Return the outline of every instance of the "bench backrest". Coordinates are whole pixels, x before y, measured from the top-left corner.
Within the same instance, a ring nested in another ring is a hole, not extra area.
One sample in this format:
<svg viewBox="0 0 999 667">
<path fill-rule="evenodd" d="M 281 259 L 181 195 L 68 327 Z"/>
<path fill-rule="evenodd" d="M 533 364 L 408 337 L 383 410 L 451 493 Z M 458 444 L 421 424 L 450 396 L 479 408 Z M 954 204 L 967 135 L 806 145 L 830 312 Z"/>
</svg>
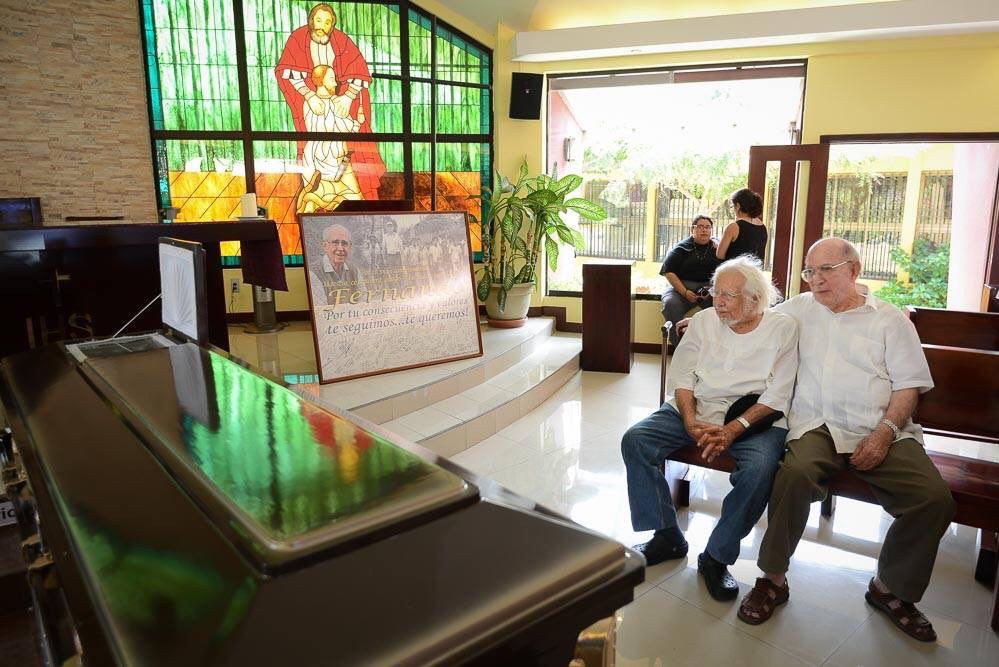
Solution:
<svg viewBox="0 0 999 667">
<path fill-rule="evenodd" d="M 978 350 L 936 345 L 922 345 L 936 387 L 920 397 L 915 420 L 928 430 L 970 436 L 980 439 L 999 443 L 999 351 Z"/>
<path fill-rule="evenodd" d="M 999 313 L 985 313 L 907 306 L 906 312 L 916 329 L 921 342 L 925 344 L 995 351 L 999 350 Z"/>
</svg>

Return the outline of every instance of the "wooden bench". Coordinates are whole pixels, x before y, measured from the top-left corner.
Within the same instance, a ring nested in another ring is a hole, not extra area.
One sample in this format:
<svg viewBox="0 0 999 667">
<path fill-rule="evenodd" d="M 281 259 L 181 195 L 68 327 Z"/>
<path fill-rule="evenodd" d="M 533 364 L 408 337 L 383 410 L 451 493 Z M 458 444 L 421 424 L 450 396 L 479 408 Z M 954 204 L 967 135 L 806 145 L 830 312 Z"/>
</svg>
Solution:
<svg viewBox="0 0 999 667">
<path fill-rule="evenodd" d="M 985 313 L 909 306 L 904 310 L 915 327 L 922 343 L 981 350 L 999 351 L 999 313 Z"/>
<path fill-rule="evenodd" d="M 920 397 L 915 418 L 927 434 L 962 438 L 999 445 L 999 351 L 924 344 L 923 347 L 936 387 Z M 999 548 L 999 464 L 945 453 L 927 452 L 950 488 L 957 505 L 956 523 L 981 529 L 981 543 L 976 579 L 993 586 L 992 628 L 999 631 L 999 583 L 996 579 L 996 553 Z M 704 462 L 696 446 L 688 446 L 673 453 L 667 460 L 665 471 L 676 507 L 689 506 L 691 466 L 730 472 L 734 469 L 734 460 L 725 453 L 710 463 Z M 873 503 L 877 502 L 868 485 L 847 469 L 828 481 L 829 496 L 822 506 L 822 516 L 831 517 L 837 496 Z M 667 360 L 664 354 L 661 367 L 660 405 L 665 398 Z M 669 326 L 663 325 L 663 335 L 667 335 Z"/>
</svg>

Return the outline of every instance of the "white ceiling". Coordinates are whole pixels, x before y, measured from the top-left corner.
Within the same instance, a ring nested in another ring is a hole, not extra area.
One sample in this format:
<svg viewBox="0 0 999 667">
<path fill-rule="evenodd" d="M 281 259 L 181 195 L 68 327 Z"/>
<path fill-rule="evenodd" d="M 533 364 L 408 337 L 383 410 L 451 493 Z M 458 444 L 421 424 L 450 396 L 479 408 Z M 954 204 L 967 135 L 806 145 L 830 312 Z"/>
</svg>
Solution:
<svg viewBox="0 0 999 667">
<path fill-rule="evenodd" d="M 514 61 L 548 61 L 584 58 L 833 41 L 999 31 L 999 0 L 478 0 L 440 0 L 444 4 L 489 33 L 495 33 L 498 22 L 516 31 Z"/>
<path fill-rule="evenodd" d="M 441 0 L 441 2 L 490 33 L 495 31 L 497 23 L 502 23 L 515 31 L 542 30 L 688 18 L 821 7 L 892 2 L 897 0 L 618 0 Z"/>
<path fill-rule="evenodd" d="M 772 11 L 548 30 L 517 32 L 514 41 L 514 60 L 537 62 L 629 55 L 851 40 L 999 31 L 999 0 L 897 0 L 889 2 Z"/>
</svg>

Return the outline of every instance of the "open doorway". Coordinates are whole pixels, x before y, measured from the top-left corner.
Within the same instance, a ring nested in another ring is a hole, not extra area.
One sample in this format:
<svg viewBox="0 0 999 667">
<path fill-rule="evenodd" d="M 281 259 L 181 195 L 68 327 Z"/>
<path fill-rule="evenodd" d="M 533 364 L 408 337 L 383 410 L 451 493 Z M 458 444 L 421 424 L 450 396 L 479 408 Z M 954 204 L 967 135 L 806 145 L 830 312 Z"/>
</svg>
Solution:
<svg viewBox="0 0 999 667">
<path fill-rule="evenodd" d="M 841 236 L 854 242 L 860 250 L 863 264 L 861 279 L 878 297 L 901 307 L 910 305 L 972 311 L 982 310 L 985 302 L 986 267 L 989 258 L 999 163 L 999 134 L 991 141 L 907 137 L 903 140 L 890 137 L 824 137 L 822 141 L 830 143 L 824 234 Z"/>
<path fill-rule="evenodd" d="M 631 290 L 641 298 L 657 299 L 667 284 L 659 272 L 662 262 L 675 244 L 689 237 L 692 219 L 700 213 L 713 217 L 716 237 L 734 217 L 728 197 L 747 183 L 750 146 L 798 143 L 806 64 L 797 61 L 663 70 L 549 76 L 547 169 L 579 174 L 585 178 L 581 194 L 605 207 L 609 215 L 605 221 L 580 223 L 587 249 L 572 260 L 567 248 L 557 271 L 547 273 L 548 295 L 579 295 L 583 263 L 633 263 Z M 768 172 L 763 219 L 771 226 L 775 216 L 776 175 Z"/>
</svg>

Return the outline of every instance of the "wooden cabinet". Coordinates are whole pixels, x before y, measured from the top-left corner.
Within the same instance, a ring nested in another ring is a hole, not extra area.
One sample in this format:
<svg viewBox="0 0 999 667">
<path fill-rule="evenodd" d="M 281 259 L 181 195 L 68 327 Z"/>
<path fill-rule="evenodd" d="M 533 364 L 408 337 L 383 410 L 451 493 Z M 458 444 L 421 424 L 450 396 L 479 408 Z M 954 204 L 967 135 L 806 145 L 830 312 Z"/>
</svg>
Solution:
<svg viewBox="0 0 999 667">
<path fill-rule="evenodd" d="M 581 369 L 591 371 L 616 372 L 629 373 L 633 361 L 634 303 L 631 292 L 631 264 L 585 264 L 583 268 L 582 327 Z"/>
</svg>

